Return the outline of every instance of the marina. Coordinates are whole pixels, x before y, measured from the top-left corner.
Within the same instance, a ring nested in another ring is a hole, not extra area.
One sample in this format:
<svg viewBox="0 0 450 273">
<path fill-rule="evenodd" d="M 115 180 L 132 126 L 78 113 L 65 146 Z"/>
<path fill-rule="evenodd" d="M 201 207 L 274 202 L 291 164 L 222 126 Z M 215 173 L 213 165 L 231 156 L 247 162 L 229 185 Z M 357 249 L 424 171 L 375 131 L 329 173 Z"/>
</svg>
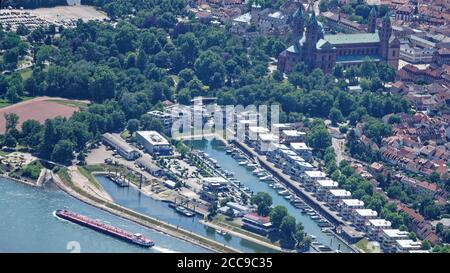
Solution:
<svg viewBox="0 0 450 273">
<path fill-rule="evenodd" d="M 124 188 L 117 185 L 104 176 L 96 176 L 96 178 L 106 191 L 111 196 L 115 203 L 132 210 L 152 217 L 194 233 L 198 234 L 234 248 L 247 253 L 263 253 L 274 252 L 274 250 L 234 236 L 225 236 L 218 234 L 215 230 L 204 225 L 199 221 L 203 219 L 200 215 L 195 215 L 191 217 L 187 217 L 179 213 L 174 209 L 168 206 L 166 202 L 159 201 L 143 194 L 133 187 Z"/>
<path fill-rule="evenodd" d="M 333 250 L 338 250 L 344 252 L 352 252 L 352 250 L 342 241 L 332 233 L 328 232 L 322 232 L 321 228 L 325 227 L 334 228 L 334 226 L 307 205 L 297 196 L 279 182 L 275 180 L 271 183 L 262 183 L 256 173 L 264 171 L 254 159 L 250 158 L 236 148 L 234 148 L 232 153 L 226 153 L 226 147 L 221 141 L 215 140 L 209 141 L 205 140 L 201 141 L 189 141 L 188 145 L 206 154 L 220 163 L 221 168 L 234 172 L 236 178 L 252 192 L 256 193 L 261 191 L 269 193 L 272 197 L 274 205 L 281 205 L 285 206 L 290 214 L 303 224 L 307 233 L 314 236 L 316 241 L 326 246 L 328 246 Z M 239 165 L 243 160 L 248 161 L 247 165 Z M 303 213 L 306 208 L 306 213 Z"/>
</svg>

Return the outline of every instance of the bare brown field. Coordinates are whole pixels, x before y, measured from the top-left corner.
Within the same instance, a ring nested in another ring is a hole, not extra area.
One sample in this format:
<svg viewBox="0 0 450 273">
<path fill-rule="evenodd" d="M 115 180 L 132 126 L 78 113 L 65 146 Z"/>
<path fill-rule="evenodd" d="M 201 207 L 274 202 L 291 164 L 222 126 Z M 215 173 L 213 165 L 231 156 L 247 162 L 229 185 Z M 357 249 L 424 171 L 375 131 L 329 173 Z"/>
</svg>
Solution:
<svg viewBox="0 0 450 273">
<path fill-rule="evenodd" d="M 85 101 L 75 101 L 66 99 L 58 98 L 43 97 L 40 97 L 29 100 L 5 107 L 0 109 L 0 133 L 5 133 L 5 128 L 6 122 L 3 114 L 10 113 L 16 113 L 19 117 L 19 122 L 18 129 L 24 121 L 31 119 L 36 120 L 42 124 L 47 119 L 57 117 L 57 116 L 68 117 L 72 116 L 75 111 L 79 110 L 79 107 L 73 105 L 80 105 L 83 103 L 89 103 Z"/>
</svg>

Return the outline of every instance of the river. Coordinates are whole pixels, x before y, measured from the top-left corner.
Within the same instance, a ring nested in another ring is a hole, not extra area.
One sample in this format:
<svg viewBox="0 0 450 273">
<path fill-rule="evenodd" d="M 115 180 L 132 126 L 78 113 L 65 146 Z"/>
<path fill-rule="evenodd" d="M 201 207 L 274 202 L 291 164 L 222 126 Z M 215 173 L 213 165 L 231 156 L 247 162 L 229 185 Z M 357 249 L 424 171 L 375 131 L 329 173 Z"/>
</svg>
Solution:
<svg viewBox="0 0 450 273">
<path fill-rule="evenodd" d="M 57 253 L 71 252 L 74 248 L 82 252 L 129 252 L 133 253 L 152 252 L 210 252 L 205 249 L 159 232 L 146 228 L 93 207 L 71 197 L 53 186 L 42 188 L 35 188 L 4 178 L 0 178 L 0 252 L 47 252 Z M 65 208 L 84 215 L 132 232 L 141 233 L 155 241 L 155 247 L 148 249 L 136 246 L 61 219 L 56 218 L 52 213 L 58 208 Z"/>
<path fill-rule="evenodd" d="M 265 192 L 271 195 L 273 200 L 273 205 L 281 205 L 285 206 L 290 214 L 303 224 L 304 228 L 307 233 L 315 236 L 318 242 L 335 250 L 339 249 L 343 252 L 353 252 L 348 246 L 338 238 L 322 232 L 320 227 L 310 217 L 305 214 L 301 214 L 300 210 L 296 209 L 293 205 L 281 196 L 277 194 L 275 190 L 270 187 L 268 183 L 263 183 L 245 167 L 238 164 L 238 162 L 230 155 L 225 153 L 225 146 L 221 141 L 215 140 L 197 140 L 193 141 L 188 141 L 187 144 L 195 149 L 200 150 L 208 154 L 212 158 L 218 161 L 221 167 L 226 170 L 234 172 L 234 177 L 240 181 L 251 190 L 255 193 L 260 192 Z"/>
<path fill-rule="evenodd" d="M 190 217 L 183 216 L 177 213 L 165 203 L 151 198 L 143 194 L 133 187 L 120 187 L 106 177 L 102 176 L 96 176 L 97 179 L 112 198 L 115 203 L 130 209 L 163 221 L 211 239 L 247 253 L 273 252 L 273 250 L 256 244 L 252 242 L 233 236 L 223 236 L 216 233 L 214 229 L 205 226 L 199 222 L 202 218 L 200 216 Z"/>
</svg>

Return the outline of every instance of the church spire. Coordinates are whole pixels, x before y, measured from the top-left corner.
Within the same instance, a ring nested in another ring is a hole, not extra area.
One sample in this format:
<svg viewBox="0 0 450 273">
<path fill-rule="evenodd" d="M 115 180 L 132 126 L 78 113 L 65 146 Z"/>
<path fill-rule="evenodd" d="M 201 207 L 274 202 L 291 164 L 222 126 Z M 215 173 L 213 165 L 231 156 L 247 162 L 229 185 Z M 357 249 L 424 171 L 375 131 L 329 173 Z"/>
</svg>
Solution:
<svg viewBox="0 0 450 273">
<path fill-rule="evenodd" d="M 373 6 L 369 14 L 368 21 L 368 32 L 371 33 L 375 33 L 376 29 L 377 13 L 374 7 Z"/>
<path fill-rule="evenodd" d="M 304 20 L 302 7 L 300 7 L 294 12 L 292 20 L 292 42 L 295 46 L 299 41 L 302 36 L 303 36 L 304 28 Z"/>
<path fill-rule="evenodd" d="M 392 28 L 389 13 L 386 13 L 382 20 L 382 24 L 380 32 L 380 36 L 381 48 L 380 52 L 382 57 L 386 58 L 388 54 L 389 42 L 390 38 L 392 34 Z"/>
</svg>

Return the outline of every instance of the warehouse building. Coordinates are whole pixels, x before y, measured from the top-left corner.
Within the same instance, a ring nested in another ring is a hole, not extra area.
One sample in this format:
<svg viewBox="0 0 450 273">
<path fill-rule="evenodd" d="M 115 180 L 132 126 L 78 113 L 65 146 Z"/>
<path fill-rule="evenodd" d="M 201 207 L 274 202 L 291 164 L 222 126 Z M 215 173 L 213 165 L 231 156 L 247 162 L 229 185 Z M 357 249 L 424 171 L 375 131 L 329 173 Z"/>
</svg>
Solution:
<svg viewBox="0 0 450 273">
<path fill-rule="evenodd" d="M 103 143 L 111 147 L 116 150 L 119 155 L 128 160 L 133 160 L 137 159 L 140 155 L 140 152 L 129 144 L 118 135 L 117 134 L 105 133 L 103 136 Z"/>
<path fill-rule="evenodd" d="M 146 171 L 152 175 L 157 177 L 162 176 L 163 172 L 163 170 L 155 164 L 150 156 L 146 154 L 143 155 L 143 156 L 136 161 L 136 163 L 139 167 L 144 169 Z"/>
</svg>

